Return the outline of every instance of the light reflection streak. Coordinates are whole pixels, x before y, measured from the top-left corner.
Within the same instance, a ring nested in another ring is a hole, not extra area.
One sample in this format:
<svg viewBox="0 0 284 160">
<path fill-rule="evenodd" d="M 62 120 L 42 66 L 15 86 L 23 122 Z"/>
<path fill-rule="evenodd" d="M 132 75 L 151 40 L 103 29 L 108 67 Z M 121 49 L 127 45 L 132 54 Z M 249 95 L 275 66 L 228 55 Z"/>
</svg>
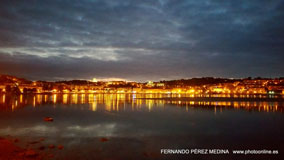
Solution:
<svg viewBox="0 0 284 160">
<path fill-rule="evenodd" d="M 37 106 L 36 105 L 36 98 L 37 97 L 33 96 L 33 107 Z"/>
<path fill-rule="evenodd" d="M 57 94 L 53 94 L 53 103 L 55 104 L 57 101 Z"/>
<path fill-rule="evenodd" d="M 88 109 L 92 111 L 99 111 L 118 112 L 125 111 L 129 110 L 134 111 L 146 109 L 150 112 L 157 109 L 164 109 L 169 103 L 172 106 L 184 107 L 185 110 L 188 111 L 193 107 L 201 107 L 205 109 L 212 109 L 216 115 L 218 109 L 221 114 L 225 109 L 241 109 L 258 111 L 273 112 L 283 112 L 283 102 L 279 101 L 272 102 L 262 101 L 210 101 L 210 97 L 208 101 L 202 100 L 184 100 L 180 99 L 184 96 L 190 97 L 192 95 L 182 95 L 177 94 L 175 95 L 170 95 L 177 98 L 169 98 L 167 94 L 92 94 L 85 94 L 87 93 L 79 94 L 71 94 L 47 94 L 45 95 L 41 94 L 33 95 L 32 97 L 29 95 L 20 95 L 15 98 L 8 98 L 7 94 L 2 95 L 2 100 L 0 104 L 10 105 L 12 111 L 13 110 L 32 103 L 33 108 L 41 104 L 47 104 L 51 102 L 54 104 L 78 104 L 78 102 L 81 104 L 89 104 L 87 108 L 80 108 L 83 109 Z M 177 97 L 181 96 L 181 98 Z"/>
<path fill-rule="evenodd" d="M 23 95 L 21 93 L 20 98 L 20 103 L 23 103 Z"/>
<path fill-rule="evenodd" d="M 3 95 L 2 100 L 3 103 L 5 103 L 6 95 Z"/>
<path fill-rule="evenodd" d="M 44 102 L 47 102 L 47 95 L 45 95 L 44 98 Z"/>
<path fill-rule="evenodd" d="M 68 102 L 68 94 L 63 94 L 63 104 L 67 104 Z"/>
<path fill-rule="evenodd" d="M 80 98 L 81 98 L 81 104 L 85 104 L 85 94 L 82 94 Z"/>
</svg>

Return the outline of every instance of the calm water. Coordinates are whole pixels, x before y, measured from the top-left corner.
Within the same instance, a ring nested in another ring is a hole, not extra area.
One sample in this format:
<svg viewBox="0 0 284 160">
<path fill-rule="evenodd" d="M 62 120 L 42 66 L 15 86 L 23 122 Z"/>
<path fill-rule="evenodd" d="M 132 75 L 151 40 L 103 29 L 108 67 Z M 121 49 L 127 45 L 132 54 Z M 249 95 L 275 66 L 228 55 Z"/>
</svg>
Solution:
<svg viewBox="0 0 284 160">
<path fill-rule="evenodd" d="M 279 150 L 280 154 L 272 155 L 253 156 L 249 158 L 266 158 L 277 159 L 284 155 L 284 130 L 283 101 L 264 101 L 260 100 L 238 101 L 213 101 L 209 99 L 204 101 L 177 99 L 179 97 L 191 97 L 187 95 L 166 95 L 154 94 L 150 95 L 130 94 L 53 94 L 48 95 L 21 95 L 17 96 L 5 95 L 0 95 L 0 137 L 15 137 L 21 140 L 19 145 L 25 146 L 27 142 L 41 138 L 45 138 L 41 145 L 60 144 L 64 146 L 64 150 L 44 150 L 39 152 L 52 152 L 57 159 L 65 158 L 70 159 L 182 159 L 191 157 L 202 159 L 221 158 L 214 155 L 160 155 L 160 149 L 192 149 L 196 148 L 215 149 L 262 149 Z M 220 156 L 224 159 L 240 158 L 231 154 Z M 54 118 L 53 122 L 42 121 L 45 116 Z M 108 138 L 106 142 L 99 141 L 101 137 Z M 144 98 L 158 98 L 156 99 L 142 99 Z"/>
</svg>

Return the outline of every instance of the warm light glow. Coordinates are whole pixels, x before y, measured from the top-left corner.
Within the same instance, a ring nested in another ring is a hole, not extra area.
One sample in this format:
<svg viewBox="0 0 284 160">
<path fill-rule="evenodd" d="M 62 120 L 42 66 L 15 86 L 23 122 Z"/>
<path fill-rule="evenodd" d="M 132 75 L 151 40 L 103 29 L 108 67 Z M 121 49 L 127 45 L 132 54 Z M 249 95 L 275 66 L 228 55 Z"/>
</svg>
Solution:
<svg viewBox="0 0 284 160">
<path fill-rule="evenodd" d="M 93 77 L 92 82 L 96 82 L 95 83 L 99 81 L 95 78 L 94 79 Z"/>
<path fill-rule="evenodd" d="M 186 92 L 190 93 L 195 93 L 195 89 L 191 89 Z"/>
</svg>

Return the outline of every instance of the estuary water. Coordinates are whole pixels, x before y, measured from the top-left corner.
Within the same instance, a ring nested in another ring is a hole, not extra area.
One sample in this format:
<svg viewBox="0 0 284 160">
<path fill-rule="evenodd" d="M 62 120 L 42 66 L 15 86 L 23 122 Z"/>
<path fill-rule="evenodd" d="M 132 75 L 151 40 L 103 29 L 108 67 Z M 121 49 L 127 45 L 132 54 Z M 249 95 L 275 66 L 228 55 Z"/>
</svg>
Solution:
<svg viewBox="0 0 284 160">
<path fill-rule="evenodd" d="M 2 94 L 0 98 L 0 137 L 10 139 L 17 139 L 16 145 L 25 148 L 30 148 L 41 154 L 53 156 L 44 156 L 44 159 L 186 159 L 190 158 L 197 159 L 240 159 L 244 158 L 257 159 L 282 159 L 284 152 L 284 101 L 280 97 L 254 96 L 237 98 L 217 95 L 213 96 L 147 94 L 41 94 L 19 95 L 8 95 Z M 246 155 L 232 153 L 236 150 L 250 150 L 270 150 L 276 152 L 272 154 L 252 154 Z M 161 154 L 161 149 L 182 150 L 191 152 L 184 154 Z M 205 153 L 203 149 L 217 149 L 215 153 Z M 52 149 L 51 145 L 63 146 L 63 149 Z M 51 122 L 43 121 L 47 117 L 53 118 Z M 229 154 L 221 152 L 228 150 Z"/>
</svg>

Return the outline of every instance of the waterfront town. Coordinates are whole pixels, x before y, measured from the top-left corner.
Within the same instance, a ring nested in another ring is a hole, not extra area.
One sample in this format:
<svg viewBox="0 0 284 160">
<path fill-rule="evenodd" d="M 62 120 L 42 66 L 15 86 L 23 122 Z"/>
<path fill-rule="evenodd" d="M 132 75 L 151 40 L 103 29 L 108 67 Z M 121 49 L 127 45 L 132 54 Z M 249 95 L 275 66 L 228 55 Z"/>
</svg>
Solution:
<svg viewBox="0 0 284 160">
<path fill-rule="evenodd" d="M 138 82 L 120 81 L 98 81 L 94 78 L 93 80 L 82 80 L 60 81 L 53 82 L 43 81 L 32 81 L 21 78 L 18 78 L 14 76 L 0 75 L 0 93 L 7 93 L 24 94 L 33 93 L 37 94 L 46 93 L 112 93 L 151 93 L 184 94 L 284 94 L 284 78 L 260 78 L 262 77 L 254 78 L 249 77 L 242 79 L 212 78 L 214 77 L 197 78 L 154 82 L 150 81 L 142 83 Z"/>
</svg>

